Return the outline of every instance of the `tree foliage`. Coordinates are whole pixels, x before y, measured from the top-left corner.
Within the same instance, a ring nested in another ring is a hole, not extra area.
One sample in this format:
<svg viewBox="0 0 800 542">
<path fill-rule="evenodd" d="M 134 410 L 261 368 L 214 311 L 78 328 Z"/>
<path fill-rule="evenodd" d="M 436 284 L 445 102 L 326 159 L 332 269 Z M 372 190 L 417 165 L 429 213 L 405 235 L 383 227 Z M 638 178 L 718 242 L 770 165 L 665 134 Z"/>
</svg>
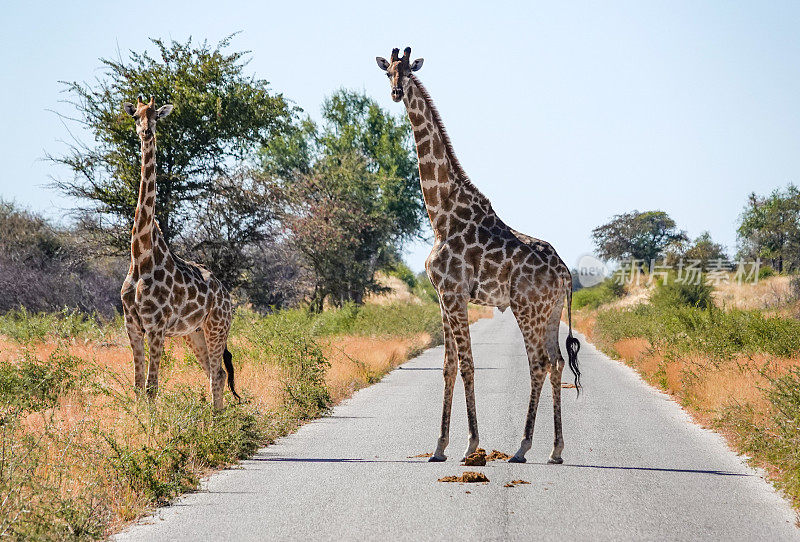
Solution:
<svg viewBox="0 0 800 542">
<path fill-rule="evenodd" d="M 340 90 L 325 101 L 322 110 L 322 123 L 318 125 L 309 119 L 302 122 L 297 131 L 273 140 L 262 150 L 262 162 L 266 174 L 271 177 L 285 206 L 282 221 L 313 274 L 312 308 L 320 311 L 326 298 L 337 306 L 348 301 L 360 303 L 367 292 L 381 289 L 375 280 L 375 272 L 391 261 L 404 241 L 418 235 L 425 217 L 410 129 L 406 119 L 394 117 L 382 110 L 373 100 L 357 92 Z"/>
<path fill-rule="evenodd" d="M 685 232 L 678 230 L 674 221 L 668 214 L 662 211 L 648 211 L 642 212 L 634 211 L 614 216 L 610 222 L 594 229 L 592 235 L 599 256 L 603 258 L 620 260 L 629 258 L 649 262 L 659 257 L 671 244 L 688 241 Z"/>
<path fill-rule="evenodd" d="M 99 314 L 109 318 L 120 305 L 119 292 L 122 274 L 115 271 L 117 262 L 88 257 L 81 243 L 72 230 L 55 226 L 39 215 L 20 208 L 12 203 L 0 200 L 0 306 L 0 313 L 23 307 L 31 312 L 56 311 L 67 309 Z"/>
<path fill-rule="evenodd" d="M 713 241 L 709 232 L 705 231 L 691 242 L 691 243 L 681 255 L 685 260 L 698 260 L 702 269 L 708 267 L 709 262 L 718 261 L 726 261 L 728 258 L 724 246 Z"/>
<path fill-rule="evenodd" d="M 785 190 L 777 189 L 766 197 L 751 194 L 740 218 L 740 224 L 737 230 L 740 248 L 739 252 L 740 258 L 760 258 L 768 261 L 773 268 L 779 272 L 797 270 L 800 266 L 800 190 L 790 183 Z"/>
<path fill-rule="evenodd" d="M 190 39 L 185 43 L 151 40 L 159 54 L 130 52 L 128 59 L 101 59 L 103 74 L 93 83 L 69 82 L 64 85 L 76 115 L 72 120 L 93 135 L 94 145 L 72 144 L 64 155 L 49 158 L 71 169 L 74 177 L 55 182 L 60 189 L 83 202 L 82 210 L 102 219 L 91 221 L 110 247 L 119 252 L 127 251 L 140 179 L 140 144 L 131 119 L 122 110 L 121 103 L 135 99 L 137 95 L 154 96 L 157 104 L 172 103 L 175 107 L 170 117 L 159 124 L 157 130 L 157 184 L 156 216 L 168 243 L 178 238 L 202 216 L 196 203 L 211 198 L 231 198 L 230 183 L 226 182 L 260 147 L 292 126 L 293 109 L 280 94 L 269 93 L 267 81 L 244 74 L 246 52 L 226 52 L 232 36 L 211 47 L 205 42 L 196 46 Z"/>
<path fill-rule="evenodd" d="M 102 75 L 93 83 L 65 82 L 68 101 L 75 110 L 70 121 L 85 130 L 94 141 L 90 144 L 73 143 L 64 154 L 48 158 L 67 167 L 73 176 L 55 181 L 60 190 L 80 201 L 78 230 L 105 253 L 127 254 L 140 179 L 140 144 L 131 119 L 122 111 L 122 103 L 139 95 L 175 105 L 172 114 L 157 126 L 157 185 L 156 216 L 168 243 L 177 254 L 197 260 L 209 267 L 223 282 L 260 309 L 296 304 L 310 294 L 313 308 L 321 309 L 326 299 L 337 305 L 350 301 L 361 302 L 367 292 L 380 290 L 374 273 L 395 260 L 404 242 L 418 235 L 425 218 L 411 130 L 406 117 L 393 117 L 362 93 L 340 89 L 323 103 L 321 122 L 298 118 L 298 110 L 280 95 L 269 92 L 268 82 L 245 74 L 245 52 L 228 52 L 231 36 L 214 46 L 152 40 L 157 54 L 132 52 L 123 60 L 101 59 Z"/>
</svg>

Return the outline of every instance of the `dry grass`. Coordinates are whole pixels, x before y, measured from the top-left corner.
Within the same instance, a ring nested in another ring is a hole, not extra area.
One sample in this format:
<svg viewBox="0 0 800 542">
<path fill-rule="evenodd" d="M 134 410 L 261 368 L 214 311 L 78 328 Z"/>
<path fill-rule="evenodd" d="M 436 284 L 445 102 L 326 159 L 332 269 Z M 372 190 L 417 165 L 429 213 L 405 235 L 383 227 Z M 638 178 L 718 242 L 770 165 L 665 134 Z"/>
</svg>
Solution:
<svg viewBox="0 0 800 542">
<path fill-rule="evenodd" d="M 377 295 L 371 293 L 367 298 L 365 302 L 382 305 L 399 302 L 421 303 L 421 300 L 411 292 L 406 283 L 399 278 L 381 273 L 376 273 L 376 282 L 384 287 L 389 288 L 388 292 Z"/>
<path fill-rule="evenodd" d="M 759 280 L 756 284 L 746 283 L 740 284 L 734 281 L 720 283 L 716 285 L 713 295 L 716 304 L 720 306 L 745 310 L 755 309 L 759 310 L 774 309 L 793 301 L 790 286 L 791 276 L 774 276 Z"/>
<path fill-rule="evenodd" d="M 712 312 L 690 307 L 681 309 L 658 304 L 620 313 L 635 302 L 609 304 L 595 310 L 581 310 L 574 314 L 574 325 L 600 348 L 634 368 L 648 382 L 675 397 L 700 424 L 720 431 L 731 445 L 749 456 L 754 464 L 765 469 L 771 479 L 800 511 L 800 462 L 797 455 L 797 383 L 800 365 L 800 352 L 793 351 L 794 335 L 786 332 L 796 327 L 792 319 L 800 315 L 797 299 L 793 300 L 789 277 L 772 277 L 753 284 L 722 283 L 713 293 L 716 307 Z"/>
<path fill-rule="evenodd" d="M 785 375 L 794 367 L 800 365 L 800 357 L 782 358 L 764 354 L 738 357 L 725 361 L 699 353 L 676 357 L 661 349 L 652 347 L 647 340 L 640 338 L 628 338 L 613 343 L 610 348 L 616 356 L 637 370 L 646 381 L 679 399 L 682 405 L 690 408 L 695 417 L 705 425 L 714 425 L 717 416 L 726 409 L 738 405 L 749 405 L 757 415 L 765 416 L 769 413 L 770 404 L 763 392 L 770 386 L 766 374 L 773 378 Z"/>
<path fill-rule="evenodd" d="M 286 355 L 279 344 L 276 350 L 260 338 L 270 328 L 247 328 L 247 321 L 228 343 L 234 355 L 237 385 L 247 402 L 239 407 L 228 394 L 222 420 L 208 407 L 208 380 L 182 339 L 168 339 L 159 377 L 159 399 L 153 404 L 137 398 L 133 390 L 132 358 L 126 335 L 118 328 L 64 339 L 16 340 L 0 335 L 0 366 L 21 368 L 27 359 L 41 360 L 42 367 L 59 363 L 59 356 L 72 356 L 81 384 L 58 395 L 55 403 L 43 410 L 22 410 L 13 434 L 3 433 L 4 443 L 30 442 L 38 456 L 31 464 L 30 477 L 6 486 L 0 462 L 0 535 L 16 532 L 23 538 L 64 538 L 70 532 L 69 538 L 94 539 L 112 534 L 151 508 L 196 485 L 199 478 L 252 452 L 255 447 L 293 430 L 309 416 L 319 415 L 317 410 L 299 412 L 292 406 L 297 400 L 288 389 L 299 382 L 298 366 L 269 357 Z M 335 404 L 359 389 L 378 381 L 388 372 L 440 338 L 429 333 L 411 331 L 435 321 L 428 312 L 420 312 L 419 307 L 404 317 L 396 306 L 370 312 L 370 318 L 389 314 L 404 326 L 396 335 L 371 336 L 348 334 L 309 337 L 310 344 L 317 345 L 323 362 L 329 363 L 324 374 L 325 401 Z M 39 517 L 54 518 L 21 525 L 12 516 L 25 508 L 44 513 Z M 470 321 L 492 316 L 492 309 L 470 307 Z M 18 493 L 10 506 L 2 493 L 8 486 Z M 304 321 L 297 315 L 288 317 L 290 323 Z M 422 313 L 432 322 L 417 324 Z M 57 514 L 68 503 L 66 519 Z M 390 320 L 383 320 L 381 328 L 391 329 Z M 308 393 L 303 380 L 297 390 Z M 203 427 L 215 434 L 205 437 Z"/>
<path fill-rule="evenodd" d="M 323 348 L 330 363 L 325 379 L 333 401 L 338 402 L 348 397 L 357 390 L 378 381 L 386 374 L 418 352 L 431 345 L 431 336 L 424 333 L 412 338 L 380 338 L 353 336 L 334 337 L 328 340 Z"/>
</svg>

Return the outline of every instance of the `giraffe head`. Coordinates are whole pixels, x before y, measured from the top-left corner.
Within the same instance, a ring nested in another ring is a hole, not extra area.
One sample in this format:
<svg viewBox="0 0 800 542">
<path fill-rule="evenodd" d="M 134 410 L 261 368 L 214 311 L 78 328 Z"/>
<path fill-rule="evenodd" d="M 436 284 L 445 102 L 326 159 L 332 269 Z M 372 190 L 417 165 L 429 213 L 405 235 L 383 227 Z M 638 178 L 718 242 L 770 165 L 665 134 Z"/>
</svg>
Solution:
<svg viewBox="0 0 800 542">
<path fill-rule="evenodd" d="M 149 103 L 144 103 L 141 96 L 139 96 L 135 105 L 126 101 L 123 105 L 124 111 L 135 119 L 136 132 L 142 140 L 148 140 L 154 137 L 156 124 L 157 120 L 165 117 L 171 113 L 173 109 L 173 105 L 164 105 L 156 110 L 154 103 L 154 99 L 151 95 Z"/>
<path fill-rule="evenodd" d="M 392 99 L 396 102 L 400 102 L 402 99 L 407 87 L 411 73 L 420 69 L 423 64 L 423 58 L 417 59 L 411 63 L 410 60 L 411 48 L 406 46 L 403 57 L 399 57 L 399 49 L 394 47 L 389 61 L 382 57 L 376 57 L 377 64 L 381 69 L 385 71 L 387 76 L 390 80 L 392 89 L 391 94 Z"/>
</svg>

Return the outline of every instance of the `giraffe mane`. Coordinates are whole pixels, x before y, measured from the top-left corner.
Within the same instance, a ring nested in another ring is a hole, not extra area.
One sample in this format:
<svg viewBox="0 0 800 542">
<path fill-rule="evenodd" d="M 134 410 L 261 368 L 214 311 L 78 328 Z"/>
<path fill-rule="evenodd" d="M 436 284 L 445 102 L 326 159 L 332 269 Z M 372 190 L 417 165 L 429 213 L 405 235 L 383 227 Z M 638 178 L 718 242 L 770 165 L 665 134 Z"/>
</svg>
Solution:
<svg viewBox="0 0 800 542">
<path fill-rule="evenodd" d="M 410 80 L 415 83 L 428 107 L 431 112 L 432 118 L 442 136 L 445 149 L 454 172 L 455 179 L 458 184 L 468 189 L 473 193 L 480 204 L 486 206 L 487 210 L 493 211 L 490 200 L 474 185 L 460 163 L 455 153 L 452 143 L 439 113 L 430 94 L 418 78 L 413 73 L 409 75 Z"/>
</svg>

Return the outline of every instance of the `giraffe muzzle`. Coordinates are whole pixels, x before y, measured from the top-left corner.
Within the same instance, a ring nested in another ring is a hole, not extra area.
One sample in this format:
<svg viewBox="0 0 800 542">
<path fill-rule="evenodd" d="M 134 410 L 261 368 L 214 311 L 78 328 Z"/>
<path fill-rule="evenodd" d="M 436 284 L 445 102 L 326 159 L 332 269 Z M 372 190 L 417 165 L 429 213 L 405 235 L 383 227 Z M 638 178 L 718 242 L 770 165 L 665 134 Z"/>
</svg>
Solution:
<svg viewBox="0 0 800 542">
<path fill-rule="evenodd" d="M 391 92 L 391 96 L 394 102 L 399 102 L 402 100 L 403 96 L 403 92 L 402 88 L 398 87 L 394 87 Z"/>
</svg>

